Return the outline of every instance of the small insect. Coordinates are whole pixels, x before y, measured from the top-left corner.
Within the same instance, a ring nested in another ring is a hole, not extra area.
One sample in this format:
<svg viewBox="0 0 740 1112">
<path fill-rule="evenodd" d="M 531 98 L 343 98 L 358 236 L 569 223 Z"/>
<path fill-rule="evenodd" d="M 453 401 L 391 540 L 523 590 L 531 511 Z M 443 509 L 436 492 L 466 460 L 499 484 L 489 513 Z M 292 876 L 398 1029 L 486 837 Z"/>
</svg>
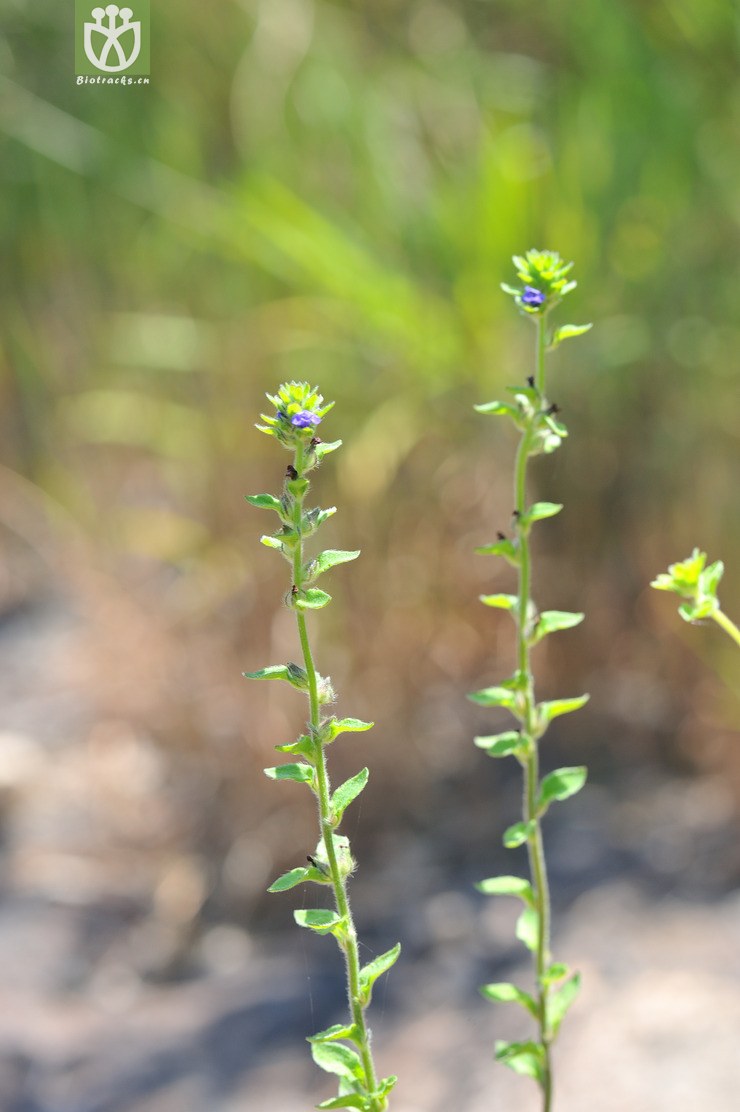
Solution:
<svg viewBox="0 0 740 1112">
<path fill-rule="evenodd" d="M 501 531 L 497 531 L 497 539 L 500 541 L 504 541 L 507 539 L 506 534 Z"/>
<path fill-rule="evenodd" d="M 531 375 L 527 377 L 527 383 L 529 387 L 533 389 L 535 386 L 535 381 L 534 376 Z"/>
<path fill-rule="evenodd" d="M 321 437 L 315 436 L 310 439 L 310 444 L 313 448 L 322 443 Z"/>
<path fill-rule="evenodd" d="M 299 592 L 298 588 L 296 584 L 291 585 L 291 591 L 290 591 L 292 598 L 298 597 L 297 596 Z"/>
<path fill-rule="evenodd" d="M 307 855 L 307 862 L 324 875 L 327 875 L 327 870 L 325 866 L 320 862 L 315 859 L 312 855 Z"/>
<path fill-rule="evenodd" d="M 298 472 L 292 464 L 288 464 L 286 471 L 286 477 L 290 480 L 294 480 L 298 478 Z"/>
<path fill-rule="evenodd" d="M 554 416 L 560 412 L 560 407 L 556 403 L 552 403 L 546 411 L 546 415 L 550 416 Z"/>
</svg>

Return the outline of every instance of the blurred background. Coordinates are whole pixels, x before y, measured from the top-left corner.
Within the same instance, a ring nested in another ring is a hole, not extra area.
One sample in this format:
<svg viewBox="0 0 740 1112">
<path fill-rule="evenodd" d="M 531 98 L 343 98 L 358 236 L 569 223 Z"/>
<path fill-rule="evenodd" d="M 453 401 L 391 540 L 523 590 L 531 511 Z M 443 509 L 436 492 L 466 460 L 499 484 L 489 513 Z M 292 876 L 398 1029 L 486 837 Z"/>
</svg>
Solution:
<svg viewBox="0 0 740 1112">
<path fill-rule="evenodd" d="M 264 779 L 261 770 L 302 728 L 303 698 L 283 685 L 247 685 L 241 671 L 298 658 L 284 563 L 257 542 L 273 523 L 242 495 L 278 489 L 288 456 L 254 429 L 266 392 L 286 378 L 310 379 L 338 403 L 321 432 L 346 443 L 315 476 L 315 500 L 340 509 L 321 533 L 323 547 L 362 548 L 361 560 L 331 573 L 335 604 L 311 622 L 320 670 L 333 676 L 341 712 L 377 722 L 330 750 L 335 781 L 369 764 L 371 784 L 344 824 L 361 865 L 352 888 L 357 920 L 369 954 L 402 940 L 404 955 L 375 1006 L 380 1069 L 401 1074 L 396 1112 L 536 1108 L 534 1087 L 490 1063 L 493 1038 L 515 1036 L 519 1017 L 478 1001 L 477 984 L 506 976 L 522 961 L 508 901 L 478 898 L 473 881 L 521 866 L 498 846 L 519 805 L 518 767 L 488 760 L 471 742 L 502 723 L 464 698 L 512 671 L 511 623 L 477 603 L 478 593 L 512 589 L 512 570 L 472 551 L 509 526 L 514 440 L 508 426 L 471 409 L 531 372 L 534 334 L 498 286 L 513 279 L 510 255 L 536 245 L 575 260 L 579 286 L 560 310 L 560 322 L 595 321 L 594 331 L 551 356 L 549 383 L 571 435 L 561 451 L 532 465 L 532 495 L 565 503 L 564 513 L 536 529 L 535 595 L 541 607 L 586 610 L 586 622 L 536 650 L 540 697 L 592 693 L 587 708 L 552 725 L 543 764 L 589 764 L 591 787 L 547 819 L 557 918 L 556 951 L 585 970 L 587 986 L 562 1041 L 562 1109 L 636 1110 L 735 1109 L 737 1087 L 740 755 L 737 651 L 717 628 L 688 627 L 649 579 L 698 545 L 728 564 L 720 595 L 729 615 L 740 616 L 737 375 L 740 190 L 740 15 L 724 0 L 251 0 L 153 5 L 150 86 L 76 86 L 71 7 L 46 0 L 0 0 L 0 700 L 0 1106 L 7 1112 L 301 1112 L 333 1091 L 310 1062 L 303 1038 L 342 1013 L 342 970 L 333 943 L 295 929 L 291 911 L 313 892 L 266 896 L 266 885 L 312 850 L 317 837 L 310 793 Z"/>
</svg>

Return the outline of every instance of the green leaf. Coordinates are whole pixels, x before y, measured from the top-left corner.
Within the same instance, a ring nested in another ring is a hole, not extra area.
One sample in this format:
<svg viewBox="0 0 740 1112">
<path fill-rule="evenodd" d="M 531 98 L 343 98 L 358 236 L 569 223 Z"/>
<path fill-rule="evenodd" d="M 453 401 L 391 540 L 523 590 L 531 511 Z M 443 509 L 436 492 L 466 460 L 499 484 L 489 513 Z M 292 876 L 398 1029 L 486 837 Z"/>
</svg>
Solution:
<svg viewBox="0 0 740 1112">
<path fill-rule="evenodd" d="M 303 762 L 294 764 L 287 764 L 280 766 L 267 768 L 263 770 L 265 775 L 269 778 L 278 781 L 288 780 L 313 785 L 315 778 L 315 771 L 313 767 Z"/>
<path fill-rule="evenodd" d="M 568 975 L 570 971 L 569 966 L 561 962 L 554 962 L 548 968 L 542 979 L 543 985 L 550 985 L 555 982 L 562 979 Z"/>
<path fill-rule="evenodd" d="M 312 579 L 316 579 L 319 575 L 333 567 L 356 559 L 360 554 L 360 550 L 353 551 L 331 550 L 326 550 L 318 555 L 315 560 L 312 561 L 307 569 Z"/>
<path fill-rule="evenodd" d="M 358 1032 L 354 1024 L 347 1025 L 343 1024 L 336 1024 L 307 1038 L 308 1043 L 317 1042 L 328 1042 L 340 1039 L 347 1039 L 353 1041 L 357 1038 Z"/>
<path fill-rule="evenodd" d="M 514 707 L 516 699 L 515 694 L 508 688 L 501 686 L 495 686 L 467 695 L 468 699 L 477 704 L 484 707 L 490 707 L 499 706 L 511 709 Z"/>
<path fill-rule="evenodd" d="M 285 665 L 274 665 L 252 672 L 245 672 L 241 674 L 246 678 L 261 680 L 281 680 L 289 683 L 298 690 L 307 691 L 308 683 L 306 672 L 296 664 L 289 663 Z"/>
<path fill-rule="evenodd" d="M 520 821 L 507 828 L 502 837 L 503 843 L 506 848 L 515 848 L 525 843 L 532 835 L 536 828 L 536 823 L 533 821 L 526 822 Z"/>
<path fill-rule="evenodd" d="M 322 740 L 326 744 L 334 741 L 337 736 L 344 732 L 363 732 L 370 729 L 375 725 L 371 722 L 367 722 L 351 717 L 340 719 L 332 718 L 327 722 L 322 730 Z"/>
<path fill-rule="evenodd" d="M 530 1077 L 541 1083 L 544 1076 L 544 1051 L 542 1045 L 531 1041 L 527 1042 L 511 1042 L 497 1041 L 495 1055 L 496 1059 L 509 1067 L 516 1073 Z"/>
<path fill-rule="evenodd" d="M 580 974 L 576 973 L 559 988 L 547 997 L 547 1024 L 552 1036 L 556 1036 L 563 1019 L 577 996 L 580 989 L 581 979 Z"/>
<path fill-rule="evenodd" d="M 486 751 L 489 756 L 499 758 L 511 755 L 518 755 L 526 747 L 520 731 L 507 731 L 498 734 L 474 738 L 474 745 Z"/>
<path fill-rule="evenodd" d="M 272 509 L 282 516 L 283 508 L 280 499 L 270 494 L 260 494 L 258 495 L 251 495 L 245 496 L 246 500 L 253 506 L 260 508 Z"/>
<path fill-rule="evenodd" d="M 360 989 L 363 999 L 363 1005 L 367 1006 L 371 1000 L 373 985 L 377 979 L 391 968 L 396 961 L 401 951 L 401 946 L 399 942 L 394 947 L 361 968 L 359 976 L 360 980 Z"/>
<path fill-rule="evenodd" d="M 292 743 L 275 746 L 276 751 L 291 755 L 304 756 L 310 759 L 314 758 L 313 742 L 310 736 L 306 735 L 301 735 L 296 741 Z"/>
<path fill-rule="evenodd" d="M 325 592 L 317 588 L 308 588 L 298 594 L 294 600 L 294 606 L 299 609 L 319 609 L 325 607 L 331 600 L 331 596 Z"/>
<path fill-rule="evenodd" d="M 315 1107 L 320 1110 L 333 1110 L 349 1108 L 354 1109 L 358 1109 L 362 1112 L 367 1112 L 369 1107 L 366 1098 L 354 1093 L 325 1100 Z"/>
<path fill-rule="evenodd" d="M 330 803 L 334 826 L 338 825 L 347 807 L 362 791 L 368 782 L 369 770 L 364 767 L 360 772 L 343 783 L 332 795 Z"/>
<path fill-rule="evenodd" d="M 297 925 L 313 930 L 320 934 L 325 934 L 333 931 L 344 922 L 337 913 L 327 909 L 294 910 L 294 919 Z"/>
<path fill-rule="evenodd" d="M 480 892 L 486 895 L 509 895 L 518 897 L 529 906 L 534 906 L 534 894 L 530 882 L 523 878 L 507 875 L 497 876 L 478 882 L 475 886 Z"/>
<path fill-rule="evenodd" d="M 501 556 L 514 567 L 518 567 L 520 563 L 520 556 L 517 544 L 513 541 L 504 537 L 490 544 L 477 547 L 474 550 L 476 554 L 491 555 Z"/>
<path fill-rule="evenodd" d="M 581 325 L 566 324 L 557 328 L 553 334 L 550 344 L 551 349 L 556 348 L 563 340 L 579 336 L 587 332 L 593 327 L 592 323 Z"/>
<path fill-rule="evenodd" d="M 519 412 L 517 408 L 511 404 L 499 401 L 492 401 L 492 402 L 475 405 L 474 409 L 481 414 L 500 415 L 507 415 L 515 417 L 519 417 Z"/>
<path fill-rule="evenodd" d="M 515 935 L 525 946 L 530 952 L 536 952 L 538 947 L 539 933 L 539 919 L 535 908 L 526 906 L 521 913 L 517 921 L 515 929 Z"/>
<path fill-rule="evenodd" d="M 483 595 L 479 596 L 480 601 L 485 605 L 490 607 L 503 609 L 515 612 L 518 608 L 518 597 L 510 594 L 494 594 L 492 595 Z"/>
<path fill-rule="evenodd" d="M 391 1075 L 380 1080 L 376 1093 L 381 1098 L 386 1097 L 393 1089 L 397 1083 L 398 1079 L 398 1075 Z"/>
<path fill-rule="evenodd" d="M 582 622 L 586 616 L 582 613 L 551 610 L 542 612 L 537 621 L 530 642 L 533 646 L 549 634 L 558 631 L 574 627 Z"/>
<path fill-rule="evenodd" d="M 352 1082 L 365 1079 L 364 1072 L 360 1058 L 354 1050 L 338 1042 L 311 1042 L 311 1053 L 316 1064 L 325 1071 L 342 1077 Z"/>
<path fill-rule="evenodd" d="M 533 998 L 527 993 L 508 982 L 501 982 L 482 985 L 479 990 L 483 998 L 496 1002 L 514 1002 L 519 1004 L 527 1010 L 534 1018 L 538 1018 L 538 1008 Z"/>
<path fill-rule="evenodd" d="M 587 777 L 587 768 L 583 765 L 573 767 L 565 767 L 555 770 L 544 777 L 540 785 L 538 801 L 538 809 L 547 808 L 551 802 L 564 800 L 577 793 L 585 784 Z"/>
<path fill-rule="evenodd" d="M 289 890 L 310 878 L 308 874 L 312 871 L 305 867 L 295 868 L 284 874 L 274 881 L 267 890 L 270 893 L 277 893 Z"/>
<path fill-rule="evenodd" d="M 333 442 L 322 442 L 319 444 L 314 446 L 315 457 L 320 462 L 324 456 L 336 450 L 342 446 L 343 441 L 341 439 Z"/>
<path fill-rule="evenodd" d="M 591 697 L 587 694 L 578 697 L 544 702 L 537 705 L 537 710 L 540 722 L 543 726 L 547 724 L 554 718 L 580 709 L 588 700 Z"/>
<path fill-rule="evenodd" d="M 528 525 L 540 520 L 556 516 L 562 509 L 564 505 L 550 502 L 536 502 L 521 515 L 520 522 L 523 524 Z"/>
</svg>

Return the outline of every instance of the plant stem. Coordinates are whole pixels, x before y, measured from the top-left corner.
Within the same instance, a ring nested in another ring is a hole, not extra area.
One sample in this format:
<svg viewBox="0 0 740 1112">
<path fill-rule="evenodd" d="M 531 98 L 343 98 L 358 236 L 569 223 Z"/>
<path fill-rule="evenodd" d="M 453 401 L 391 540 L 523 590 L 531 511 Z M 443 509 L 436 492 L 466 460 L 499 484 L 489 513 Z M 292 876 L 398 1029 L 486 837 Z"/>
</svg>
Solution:
<svg viewBox="0 0 740 1112">
<path fill-rule="evenodd" d="M 737 625 L 720 610 L 716 610 L 711 616 L 720 627 L 740 646 L 740 630 Z"/>
<path fill-rule="evenodd" d="M 310 708 L 310 732 L 314 742 L 314 761 L 317 777 L 317 795 L 320 829 L 329 868 L 337 913 L 345 924 L 344 932 L 338 942 L 345 956 L 349 1006 L 354 1030 L 351 1038 L 357 1047 L 363 1066 L 368 1095 L 374 1093 L 377 1088 L 377 1078 L 370 1043 L 370 1031 L 366 1024 L 360 989 L 360 966 L 358 940 L 347 893 L 347 881 L 341 870 L 334 841 L 334 827 L 331 816 L 331 792 L 324 747 L 319 739 L 321 724 L 317 674 L 310 645 L 304 611 L 295 608 L 296 620 L 308 683 L 308 693 Z M 302 526 L 304 492 L 295 502 L 295 528 L 299 538 L 293 558 L 293 585 L 300 593 L 304 582 L 304 554 Z M 370 1105 L 371 1112 L 383 1112 L 388 1106 L 386 1098 L 371 1098 Z M 294 467 L 300 478 L 304 464 L 303 452 L 297 448 Z"/>
<path fill-rule="evenodd" d="M 530 659 L 531 555 L 529 541 L 529 527 L 521 524 L 526 508 L 526 478 L 532 440 L 533 424 L 524 429 L 518 448 L 515 469 L 515 503 L 520 555 L 517 619 L 517 651 L 518 667 L 524 683 L 522 717 L 523 732 L 527 742 L 527 749 L 524 761 L 524 782 L 523 803 L 524 821 L 534 823 L 534 830 L 527 843 L 529 861 L 537 920 L 537 946 L 534 955 L 539 1035 L 544 1057 L 542 1081 L 543 1112 L 550 1112 L 552 1097 L 552 1075 L 547 1017 L 548 986 L 545 981 L 545 974 L 550 961 L 550 897 L 541 826 L 537 804 L 539 781 L 539 759 L 534 682 Z M 546 323 L 544 315 L 536 317 L 537 334 L 535 383 L 541 402 L 544 398 L 545 369 Z"/>
</svg>

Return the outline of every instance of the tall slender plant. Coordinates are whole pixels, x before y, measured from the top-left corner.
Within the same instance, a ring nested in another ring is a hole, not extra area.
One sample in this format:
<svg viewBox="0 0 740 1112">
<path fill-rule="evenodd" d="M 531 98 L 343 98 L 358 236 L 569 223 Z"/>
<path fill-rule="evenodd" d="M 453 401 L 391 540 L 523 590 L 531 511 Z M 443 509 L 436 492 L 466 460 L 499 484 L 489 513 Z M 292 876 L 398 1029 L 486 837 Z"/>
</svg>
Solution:
<svg viewBox="0 0 740 1112">
<path fill-rule="evenodd" d="M 515 934 L 532 953 L 534 969 L 534 993 L 506 982 L 481 986 L 483 996 L 494 1001 L 519 1003 L 536 1022 L 536 1038 L 518 1042 L 498 1041 L 495 1057 L 515 1071 L 535 1079 L 541 1090 L 543 1112 L 550 1112 L 554 1095 L 551 1048 L 567 1010 L 578 992 L 580 978 L 561 962 L 553 962 L 550 950 L 551 905 L 541 823 L 551 804 L 577 793 L 586 781 L 586 767 L 560 768 L 541 778 L 539 744 L 551 720 L 583 707 L 588 695 L 537 703 L 531 659 L 532 650 L 546 635 L 578 625 L 585 615 L 555 610 L 539 611 L 532 598 L 532 558 L 530 536 L 534 524 L 560 513 L 562 504 L 550 502 L 527 503 L 528 465 L 535 456 L 555 452 L 567 434 L 557 406 L 549 401 L 546 388 L 546 354 L 566 339 L 585 333 L 592 325 L 562 325 L 552 331 L 549 326 L 550 313 L 576 284 L 567 278 L 573 264 L 564 264 L 557 252 L 530 250 L 525 257 L 513 257 L 522 286 L 501 286 L 535 327 L 534 370 L 523 385 L 506 388 L 510 398 L 476 406 L 477 412 L 510 418 L 519 435 L 514 471 L 514 508 L 509 536 L 501 531 L 496 541 L 475 551 L 502 557 L 517 570 L 518 593 L 480 596 L 484 605 L 509 611 L 516 625 L 516 665 L 512 676 L 469 697 L 480 706 L 508 709 L 518 724 L 517 728 L 474 740 L 491 757 L 515 756 L 523 771 L 523 815 L 502 835 L 505 848 L 527 847 L 530 878 L 508 875 L 482 880 L 477 886 L 484 894 L 517 896 L 524 904 Z"/>
<path fill-rule="evenodd" d="M 375 981 L 394 964 L 400 951 L 400 944 L 363 966 L 360 962 L 358 938 L 348 899 L 348 880 L 355 867 L 347 837 L 337 832 L 346 809 L 368 784 L 368 768 L 364 768 L 332 792 L 327 768 L 326 749 L 341 733 L 365 731 L 374 725 L 355 718 L 338 718 L 323 711 L 335 698 L 330 679 L 319 674 L 315 665 L 308 635 L 307 614 L 328 605 L 332 597 L 314 585 L 319 576 L 336 565 L 357 559 L 359 551 L 327 550 L 308 558 L 304 544 L 336 509 L 305 508 L 305 500 L 310 485 L 307 476 L 327 454 L 340 447 L 341 441 L 323 443 L 315 430 L 335 403 L 324 404 L 322 396 L 306 383 L 283 383 L 275 396 L 267 395 L 277 414 L 264 416 L 258 428 L 294 454 L 286 470 L 281 495 L 261 494 L 246 498 L 252 505 L 276 512 L 281 524 L 275 533 L 261 538 L 262 543 L 280 552 L 290 566 L 290 585 L 283 601 L 295 614 L 303 664 L 279 664 L 245 674 L 246 678 L 284 681 L 307 696 L 309 713 L 306 729 L 295 742 L 276 746 L 278 751 L 300 760 L 265 769 L 266 776 L 274 780 L 287 780 L 306 785 L 316 798 L 320 834 L 317 846 L 302 865 L 282 875 L 269 887 L 271 892 L 284 892 L 306 881 L 332 889 L 334 907 L 294 911 L 295 923 L 319 934 L 333 934 L 345 958 L 350 1019 L 309 1037 L 313 1058 L 319 1067 L 339 1077 L 339 1095 L 318 1105 L 320 1109 L 358 1109 L 362 1112 L 385 1112 L 396 1077 L 377 1078 L 366 1015 Z"/>
</svg>

